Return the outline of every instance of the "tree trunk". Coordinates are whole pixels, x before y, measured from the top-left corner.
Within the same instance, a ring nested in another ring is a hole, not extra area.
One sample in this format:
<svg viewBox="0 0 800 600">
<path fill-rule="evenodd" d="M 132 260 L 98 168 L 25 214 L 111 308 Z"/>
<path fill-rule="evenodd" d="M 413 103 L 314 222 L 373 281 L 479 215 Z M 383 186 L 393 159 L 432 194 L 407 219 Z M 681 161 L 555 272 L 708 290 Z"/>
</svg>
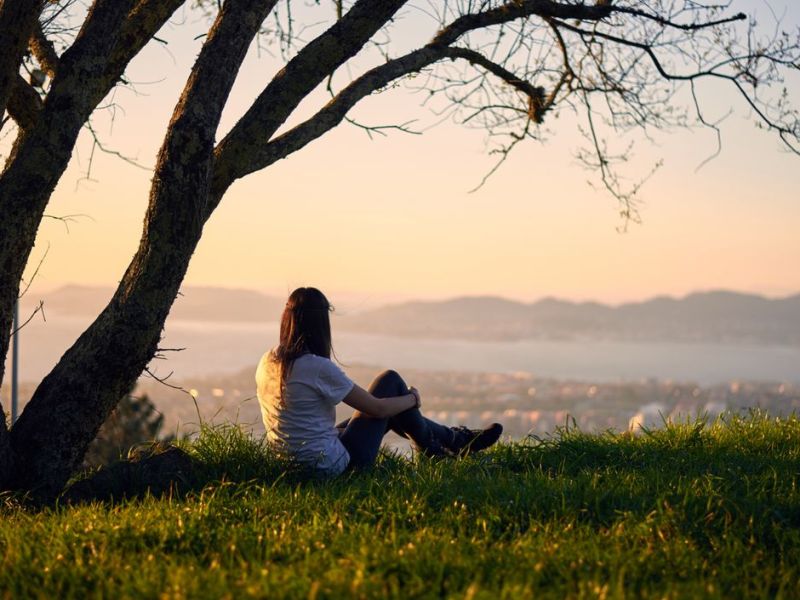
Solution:
<svg viewBox="0 0 800 600">
<path fill-rule="evenodd" d="M 152 211 L 147 233 L 111 302 L 40 384 L 11 433 L 12 447 L 19 467 L 12 487 L 34 491 L 39 498 L 48 499 L 58 494 L 68 478 L 81 461 L 87 447 L 108 415 L 125 392 L 133 385 L 145 366 L 156 353 L 162 329 L 170 307 L 176 296 L 193 251 L 202 233 L 202 224 L 197 218 L 205 197 L 191 176 L 183 178 L 187 191 L 197 192 L 191 205 L 183 204 L 181 210 Z M 171 190 L 160 190 L 155 193 L 157 203 L 170 204 L 179 199 Z"/>
<path fill-rule="evenodd" d="M 60 175 L 66 167 L 72 148 L 65 148 L 60 144 L 54 144 L 48 133 L 77 136 L 81 123 L 71 124 L 66 118 L 57 132 L 50 132 L 34 128 L 31 135 L 27 132 L 21 132 L 22 139 L 16 146 L 18 160 L 13 162 L 0 179 L 0 357 L 6 358 L 9 346 L 14 309 L 18 297 L 20 281 L 35 240 L 37 230 L 49 197 Z M 8 479 L 12 456 L 7 446 L 2 444 L 7 436 L 0 434 L 0 452 L 2 456 L 0 467 L 0 485 Z M 4 361 L 0 361 L 0 384 L 4 375 Z"/>
<path fill-rule="evenodd" d="M 12 448 L 19 467 L 12 482 L 14 488 L 32 491 L 42 501 L 56 496 L 82 459 L 86 448 L 123 394 L 131 388 L 156 351 L 167 314 L 174 301 L 205 222 L 214 139 L 221 112 L 248 46 L 276 1 L 228 0 L 220 11 L 178 103 L 158 160 L 141 243 L 111 302 L 43 380 L 11 433 Z"/>
</svg>

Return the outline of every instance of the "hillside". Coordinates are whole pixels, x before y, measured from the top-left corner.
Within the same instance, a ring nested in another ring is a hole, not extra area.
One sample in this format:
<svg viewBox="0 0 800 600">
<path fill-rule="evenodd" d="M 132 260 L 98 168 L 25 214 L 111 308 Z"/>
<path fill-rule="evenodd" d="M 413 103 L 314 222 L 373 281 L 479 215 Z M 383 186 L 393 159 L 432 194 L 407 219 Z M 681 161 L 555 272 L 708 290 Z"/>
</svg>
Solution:
<svg viewBox="0 0 800 600">
<path fill-rule="evenodd" d="M 209 598 L 232 597 L 306 598 L 657 598 L 793 598 L 800 593 L 800 419 L 775 420 L 756 414 L 710 425 L 690 423 L 643 435 L 590 435 L 562 430 L 552 437 L 505 445 L 473 458 L 435 462 L 384 456 L 375 472 L 316 482 L 291 473 L 255 442 L 231 429 L 208 431 L 187 448 L 204 466 L 202 476 L 185 495 L 37 510 L 23 508 L 7 496 L 0 504 L 0 590 L 6 597 Z"/>
<path fill-rule="evenodd" d="M 181 291 L 170 312 L 170 319 L 197 321 L 238 321 L 255 322 L 276 320 L 283 309 L 285 301 L 251 290 L 196 286 L 185 286 Z M 61 315 L 89 317 L 97 315 L 110 300 L 114 292 L 113 288 L 72 285 L 68 285 L 54 290 L 39 297 L 31 296 L 23 299 L 23 305 L 43 301 L 46 311 Z"/>
<path fill-rule="evenodd" d="M 391 305 L 358 313 L 334 314 L 336 330 L 428 339 L 512 340 L 528 339 L 711 342 L 749 344 L 800 345 L 800 294 L 778 299 L 727 291 L 693 293 L 683 298 L 657 297 L 646 301 L 612 306 L 595 302 L 577 302 L 548 298 L 530 304 L 494 297 L 467 297 L 441 301 L 416 301 Z M 170 320 L 219 322 L 228 321 L 264 323 L 278 321 L 286 300 L 249 290 L 189 286 L 183 289 L 170 314 Z M 48 293 L 43 298 L 46 311 L 64 315 L 92 316 L 99 312 L 114 292 L 109 288 L 67 286 Z M 26 302 L 39 301 L 31 296 Z"/>
<path fill-rule="evenodd" d="M 337 322 L 341 328 L 354 331 L 427 338 L 489 339 L 496 340 L 547 339 L 563 340 L 602 339 L 648 341 L 668 341 L 758 343 L 789 345 L 800 345 L 800 295 L 777 299 L 726 291 L 691 294 L 683 298 L 656 297 L 648 301 L 611 306 L 593 302 L 578 303 L 549 298 L 528 304 L 490 297 L 459 298 L 440 302 L 411 302 L 389 306 L 341 319 Z"/>
</svg>

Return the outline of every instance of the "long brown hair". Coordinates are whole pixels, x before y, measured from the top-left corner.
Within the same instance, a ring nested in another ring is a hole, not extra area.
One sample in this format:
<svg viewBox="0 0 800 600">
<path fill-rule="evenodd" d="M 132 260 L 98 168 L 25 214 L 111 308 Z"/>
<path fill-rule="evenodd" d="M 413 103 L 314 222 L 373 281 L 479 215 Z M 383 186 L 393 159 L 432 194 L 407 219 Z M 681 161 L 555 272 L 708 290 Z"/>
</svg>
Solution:
<svg viewBox="0 0 800 600">
<path fill-rule="evenodd" d="M 330 359 L 332 351 L 331 331 L 329 313 L 334 309 L 321 291 L 312 287 L 301 287 L 291 293 L 286 304 L 281 320 L 279 345 L 274 351 L 273 355 L 280 368 L 281 387 L 283 387 L 293 364 L 296 359 L 304 354 L 309 353 Z"/>
</svg>

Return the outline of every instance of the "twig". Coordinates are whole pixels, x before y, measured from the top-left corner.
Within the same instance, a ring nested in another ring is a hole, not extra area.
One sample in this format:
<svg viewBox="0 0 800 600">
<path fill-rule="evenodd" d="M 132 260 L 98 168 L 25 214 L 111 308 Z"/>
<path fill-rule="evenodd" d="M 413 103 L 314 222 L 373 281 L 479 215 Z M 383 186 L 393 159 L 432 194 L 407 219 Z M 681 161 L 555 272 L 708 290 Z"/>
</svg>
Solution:
<svg viewBox="0 0 800 600">
<path fill-rule="evenodd" d="M 196 397 L 188 390 L 186 388 L 168 383 L 167 379 L 173 375 L 175 371 L 172 371 L 163 378 L 156 375 L 147 367 L 145 367 L 144 372 L 150 377 L 166 387 L 179 391 L 191 397 L 195 407 L 200 425 L 203 426 L 203 420 Z M 168 350 L 167 348 L 162 350 Z"/>
<path fill-rule="evenodd" d="M 29 323 L 31 322 L 37 313 L 41 312 L 42 316 L 44 322 L 46 322 L 46 316 L 44 310 L 44 301 L 40 300 L 38 305 L 26 320 L 15 329 L 11 331 L 11 336 L 14 336 Z"/>
<path fill-rule="evenodd" d="M 22 298 L 27 292 L 30 287 L 38 274 L 45 259 L 49 252 L 50 248 L 49 242 L 36 268 L 33 273 L 29 279 L 26 283 L 25 287 L 19 295 L 18 298 Z"/>
</svg>

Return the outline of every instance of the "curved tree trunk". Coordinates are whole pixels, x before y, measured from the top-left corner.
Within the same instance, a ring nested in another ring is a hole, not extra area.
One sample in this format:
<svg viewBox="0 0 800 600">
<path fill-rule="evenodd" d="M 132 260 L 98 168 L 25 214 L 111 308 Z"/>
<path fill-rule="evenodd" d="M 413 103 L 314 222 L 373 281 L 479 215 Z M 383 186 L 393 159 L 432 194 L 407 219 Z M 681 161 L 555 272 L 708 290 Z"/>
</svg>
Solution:
<svg viewBox="0 0 800 600">
<path fill-rule="evenodd" d="M 205 221 L 215 134 L 223 107 L 248 46 L 276 1 L 228 0 L 218 15 L 177 106 L 158 159 L 143 235 L 139 248 L 110 303 L 41 383 L 11 433 L 12 448 L 20 466 L 12 483 L 15 488 L 30 490 L 40 499 L 54 498 L 82 459 L 86 448 L 122 395 L 131 387 L 156 352 L 164 323 L 185 274 Z"/>
</svg>

